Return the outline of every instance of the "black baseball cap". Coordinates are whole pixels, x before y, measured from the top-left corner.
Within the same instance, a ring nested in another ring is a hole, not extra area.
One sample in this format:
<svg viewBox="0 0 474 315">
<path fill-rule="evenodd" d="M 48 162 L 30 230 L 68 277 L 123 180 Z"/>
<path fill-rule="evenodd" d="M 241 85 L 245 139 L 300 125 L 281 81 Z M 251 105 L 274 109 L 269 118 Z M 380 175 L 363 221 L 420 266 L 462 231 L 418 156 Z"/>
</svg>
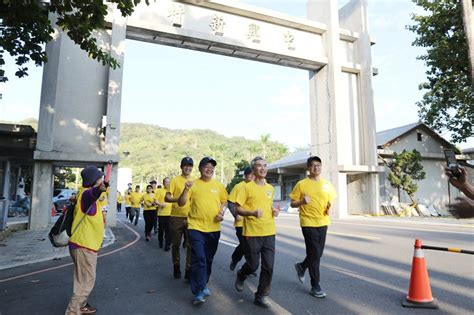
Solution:
<svg viewBox="0 0 474 315">
<path fill-rule="evenodd" d="M 187 156 L 185 157 L 181 160 L 181 164 L 179 165 L 183 166 L 185 165 L 189 165 L 193 166 L 194 164 L 193 159 L 191 157 Z"/>
<path fill-rule="evenodd" d="M 316 161 L 322 163 L 321 159 L 317 156 L 310 156 L 307 160 L 307 167 L 309 167 L 312 161 Z"/>
<path fill-rule="evenodd" d="M 151 184 L 157 184 L 157 181 L 156 180 L 152 180 L 148 183 Z"/>
<path fill-rule="evenodd" d="M 207 157 L 202 158 L 199 164 L 199 167 L 201 167 L 206 164 L 209 163 L 210 163 L 215 167 L 217 164 L 216 160 L 215 160 L 212 158 L 207 156 Z"/>
<path fill-rule="evenodd" d="M 244 171 L 244 175 L 248 175 L 252 173 L 252 171 L 251 167 L 246 167 Z"/>
</svg>

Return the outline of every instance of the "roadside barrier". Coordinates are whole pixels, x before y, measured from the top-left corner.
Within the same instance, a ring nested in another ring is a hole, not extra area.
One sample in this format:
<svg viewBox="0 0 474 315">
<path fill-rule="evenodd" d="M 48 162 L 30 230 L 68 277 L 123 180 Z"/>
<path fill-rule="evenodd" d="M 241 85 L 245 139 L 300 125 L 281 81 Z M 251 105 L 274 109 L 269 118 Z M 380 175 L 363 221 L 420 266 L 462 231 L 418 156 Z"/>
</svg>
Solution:
<svg viewBox="0 0 474 315">
<path fill-rule="evenodd" d="M 474 255 L 474 251 L 465 250 L 457 248 L 452 248 L 438 247 L 434 246 L 422 245 L 421 248 L 423 249 L 436 250 L 441 251 L 445 251 L 459 253 Z"/>
</svg>

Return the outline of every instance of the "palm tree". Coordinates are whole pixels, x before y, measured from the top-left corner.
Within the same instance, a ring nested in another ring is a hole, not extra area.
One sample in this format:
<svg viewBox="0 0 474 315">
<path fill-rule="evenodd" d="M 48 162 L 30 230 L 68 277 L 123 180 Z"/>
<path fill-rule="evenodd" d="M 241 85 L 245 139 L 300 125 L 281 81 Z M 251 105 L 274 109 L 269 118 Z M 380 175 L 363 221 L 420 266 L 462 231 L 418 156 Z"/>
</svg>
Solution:
<svg viewBox="0 0 474 315">
<path fill-rule="evenodd" d="M 265 160 L 266 158 L 266 148 L 268 143 L 270 139 L 270 134 L 264 134 L 260 136 L 260 141 L 262 145 L 263 157 Z"/>
</svg>

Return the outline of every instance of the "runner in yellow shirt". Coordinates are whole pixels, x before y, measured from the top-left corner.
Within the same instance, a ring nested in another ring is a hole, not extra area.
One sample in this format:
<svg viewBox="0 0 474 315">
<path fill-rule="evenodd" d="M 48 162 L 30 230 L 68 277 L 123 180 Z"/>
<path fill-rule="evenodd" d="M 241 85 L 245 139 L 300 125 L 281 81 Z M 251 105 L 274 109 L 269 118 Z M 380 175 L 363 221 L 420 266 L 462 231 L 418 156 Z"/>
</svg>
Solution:
<svg viewBox="0 0 474 315">
<path fill-rule="evenodd" d="M 124 200 L 122 194 L 117 189 L 117 211 L 118 213 L 121 212 L 122 206 L 122 204 Z"/>
<path fill-rule="evenodd" d="M 163 180 L 163 188 L 158 188 L 157 191 L 156 198 L 159 204 L 157 215 L 158 219 L 158 235 L 159 247 L 163 249 L 163 242 L 164 244 L 164 251 L 169 251 L 171 244 L 171 239 L 169 227 L 169 221 L 171 213 L 172 204 L 165 201 L 166 192 L 169 190 L 170 184 L 170 178 L 166 176 Z"/>
<path fill-rule="evenodd" d="M 143 204 L 143 216 L 145 224 L 145 241 L 150 241 L 151 237 L 151 232 L 153 228 L 153 223 L 156 218 L 156 212 L 157 204 L 155 196 L 152 185 L 147 185 L 146 189 L 146 193 L 142 195 L 141 201 Z"/>
<path fill-rule="evenodd" d="M 279 205 L 275 208 L 273 207 L 274 189 L 270 184 L 266 183 L 265 178 L 267 174 L 267 162 L 261 157 L 255 157 L 251 162 L 251 166 L 255 177 L 255 181 L 245 184 L 244 188 L 238 191 L 235 201 L 237 208 L 237 214 L 244 217 L 243 228 L 243 235 L 246 239 L 246 262 L 238 272 L 235 284 L 236 291 L 242 292 L 245 279 L 257 270 L 260 259 L 262 259 L 259 283 L 257 291 L 255 294 L 254 304 L 261 307 L 268 308 L 272 305 L 268 302 L 267 297 L 270 293 L 274 262 L 275 250 L 275 238 L 276 232 L 275 219 L 278 215 L 280 211 Z"/>
<path fill-rule="evenodd" d="M 124 193 L 125 206 L 126 212 L 126 219 L 130 219 L 132 223 L 131 216 L 131 203 L 130 199 L 132 191 L 132 188 L 127 188 L 127 189 Z"/>
<path fill-rule="evenodd" d="M 230 270 L 234 271 L 238 262 L 241 260 L 244 255 L 244 245 L 245 239 L 242 234 L 243 226 L 243 217 L 238 215 L 236 212 L 235 199 L 239 190 L 244 188 L 246 183 L 253 181 L 255 177 L 250 167 L 247 167 L 244 171 L 244 180 L 234 186 L 229 196 L 228 201 L 228 207 L 235 219 L 234 222 L 234 226 L 236 231 L 236 235 L 239 241 L 239 245 L 235 249 L 231 257 Z"/>
<path fill-rule="evenodd" d="M 291 202 L 291 207 L 299 207 L 300 223 L 305 241 L 306 249 L 306 258 L 301 262 L 295 264 L 295 267 L 299 281 L 304 284 L 304 275 L 308 268 L 311 280 L 311 289 L 310 294 L 319 298 L 323 298 L 327 295 L 322 289 L 320 285 L 320 260 L 324 250 L 327 231 L 330 220 L 329 214 L 330 214 L 331 203 L 337 194 L 331 183 L 320 176 L 322 166 L 321 159 L 316 156 L 310 156 L 307 161 L 307 169 L 309 173 L 308 177 L 298 182 L 290 194 Z"/>
<path fill-rule="evenodd" d="M 153 230 L 156 235 L 158 231 L 157 226 L 157 217 L 158 205 L 155 210 L 155 213 L 153 221 Z M 149 183 L 152 187 L 153 188 L 153 192 L 155 195 L 156 197 L 158 190 L 157 185 L 157 181 L 153 179 Z"/>
<path fill-rule="evenodd" d="M 135 187 L 135 191 L 133 191 L 130 195 L 131 210 L 130 211 L 130 220 L 131 224 L 134 220 L 134 225 L 137 225 L 139 217 L 141 204 L 142 197 L 143 195 L 140 190 L 140 185 L 136 185 Z"/>
<path fill-rule="evenodd" d="M 194 296 L 193 304 L 197 305 L 202 304 L 210 293 L 207 284 L 209 280 L 212 268 L 213 259 L 217 249 L 220 236 L 220 223 L 223 219 L 224 211 L 228 196 L 224 186 L 219 182 L 212 178 L 217 162 L 213 159 L 209 157 L 204 157 L 199 164 L 200 178 L 193 182 L 189 181 L 185 183 L 185 188 L 178 200 L 178 205 L 183 207 L 186 203 L 190 203 L 190 210 L 188 216 L 188 237 L 191 244 L 192 252 L 191 274 L 190 281 L 191 290 Z"/>
<path fill-rule="evenodd" d="M 166 194 L 165 198 L 165 202 L 171 202 L 173 204 L 169 221 L 172 247 L 172 258 L 174 278 L 178 279 L 181 278 L 180 257 L 180 246 L 182 237 L 187 233 L 187 218 L 189 210 L 189 203 L 180 208 L 177 203 L 179 198 L 185 187 L 185 183 L 188 181 L 194 181 L 195 177 L 191 175 L 193 165 L 193 161 L 191 157 L 184 157 L 181 161 L 180 167 L 181 167 L 182 174 L 176 177 L 171 181 L 169 190 Z M 185 280 L 189 280 L 191 263 L 191 247 L 188 241 L 186 245 L 187 249 L 186 255 Z"/>
</svg>

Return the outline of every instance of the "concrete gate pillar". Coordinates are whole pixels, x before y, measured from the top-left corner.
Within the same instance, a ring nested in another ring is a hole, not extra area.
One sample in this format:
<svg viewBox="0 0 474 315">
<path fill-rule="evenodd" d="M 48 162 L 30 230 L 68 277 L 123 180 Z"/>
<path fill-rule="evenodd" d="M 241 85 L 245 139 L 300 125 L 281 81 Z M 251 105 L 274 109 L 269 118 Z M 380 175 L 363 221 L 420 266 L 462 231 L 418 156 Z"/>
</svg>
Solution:
<svg viewBox="0 0 474 315">
<path fill-rule="evenodd" d="M 333 205 L 334 216 L 340 218 L 346 217 L 350 212 L 348 205 L 355 197 L 365 207 L 364 212 L 374 213 L 378 212 L 378 184 L 375 133 L 375 117 L 374 113 L 371 81 L 372 71 L 370 53 L 370 40 L 367 28 L 366 0 L 353 0 L 339 11 L 337 1 L 327 0 L 309 0 L 307 4 L 307 14 L 309 19 L 326 24 L 327 28 L 323 36 L 327 59 L 327 65 L 317 72 L 311 71 L 309 75 L 310 91 L 311 139 L 311 153 L 320 156 L 323 162 L 323 176 L 331 181 L 338 193 L 337 199 Z M 363 174 L 359 184 L 363 189 L 363 194 L 355 196 L 348 189 L 348 175 Z M 346 40 L 340 34 L 341 26 L 357 33 L 351 34 L 356 39 Z"/>
<path fill-rule="evenodd" d="M 114 227 L 116 218 L 117 165 L 119 158 L 118 149 L 120 124 L 121 95 L 123 66 L 114 70 L 90 58 L 63 32 L 53 23 L 56 32 L 53 40 L 46 45 L 49 62 L 44 65 L 36 152 L 34 153 L 35 165 L 35 174 L 33 186 L 33 201 L 30 220 L 30 229 L 41 229 L 49 225 L 52 202 L 52 179 L 54 166 L 70 166 L 83 167 L 87 165 L 105 166 L 108 161 L 114 162 L 114 170 L 111 176 L 111 185 L 109 199 L 108 225 Z M 120 15 L 112 21 L 112 29 L 97 30 L 94 35 L 97 39 L 98 45 L 109 51 L 119 62 L 123 62 L 123 47 L 125 40 L 125 21 Z"/>
</svg>

